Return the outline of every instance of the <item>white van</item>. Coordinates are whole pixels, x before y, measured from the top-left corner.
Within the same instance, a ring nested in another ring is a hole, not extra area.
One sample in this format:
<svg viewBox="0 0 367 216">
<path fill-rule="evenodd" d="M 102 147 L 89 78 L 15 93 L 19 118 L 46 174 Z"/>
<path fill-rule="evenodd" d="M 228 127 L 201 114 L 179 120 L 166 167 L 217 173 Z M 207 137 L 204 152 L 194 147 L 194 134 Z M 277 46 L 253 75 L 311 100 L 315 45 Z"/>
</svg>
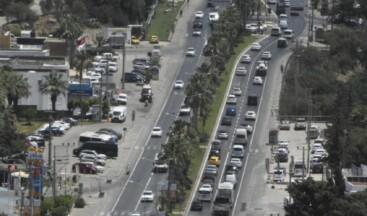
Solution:
<svg viewBox="0 0 367 216">
<path fill-rule="evenodd" d="M 234 188 L 236 188 L 237 183 L 236 174 L 227 174 L 225 177 L 225 178 L 224 182 L 228 182 L 233 184 Z"/>
<path fill-rule="evenodd" d="M 111 122 L 124 122 L 126 121 L 127 111 L 126 107 L 124 106 L 117 106 L 112 109 L 111 116 Z"/>
<path fill-rule="evenodd" d="M 280 27 L 273 27 L 271 30 L 271 36 L 280 36 L 281 35 L 281 31 Z"/>
<path fill-rule="evenodd" d="M 236 144 L 245 145 L 247 144 L 247 130 L 243 128 L 237 128 L 235 132 L 235 139 L 234 143 Z"/>
<path fill-rule="evenodd" d="M 282 29 L 287 29 L 288 27 L 287 20 L 280 20 L 279 23 L 279 27 Z"/>
</svg>

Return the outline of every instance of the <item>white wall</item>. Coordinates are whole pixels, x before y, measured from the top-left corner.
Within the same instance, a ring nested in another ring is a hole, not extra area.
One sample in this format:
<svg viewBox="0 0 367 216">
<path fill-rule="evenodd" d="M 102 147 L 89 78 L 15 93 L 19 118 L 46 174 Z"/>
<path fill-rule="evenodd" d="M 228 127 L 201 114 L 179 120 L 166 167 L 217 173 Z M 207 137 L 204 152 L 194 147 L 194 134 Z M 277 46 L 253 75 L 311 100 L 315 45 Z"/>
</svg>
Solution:
<svg viewBox="0 0 367 216">
<path fill-rule="evenodd" d="M 52 105 L 50 97 L 50 95 L 41 94 L 39 90 L 39 84 L 43 81 L 45 76 L 48 76 L 49 72 L 37 72 L 33 71 L 31 72 L 17 72 L 23 75 L 24 76 L 22 77 L 27 79 L 29 84 L 30 84 L 30 96 L 27 98 L 21 98 L 18 103 L 20 105 L 35 105 L 37 106 L 37 110 L 50 110 L 52 109 Z M 65 96 L 63 95 L 58 96 L 56 104 L 56 110 L 67 110 L 67 93 L 66 91 Z M 64 72 L 61 80 L 68 81 L 68 73 Z"/>
</svg>

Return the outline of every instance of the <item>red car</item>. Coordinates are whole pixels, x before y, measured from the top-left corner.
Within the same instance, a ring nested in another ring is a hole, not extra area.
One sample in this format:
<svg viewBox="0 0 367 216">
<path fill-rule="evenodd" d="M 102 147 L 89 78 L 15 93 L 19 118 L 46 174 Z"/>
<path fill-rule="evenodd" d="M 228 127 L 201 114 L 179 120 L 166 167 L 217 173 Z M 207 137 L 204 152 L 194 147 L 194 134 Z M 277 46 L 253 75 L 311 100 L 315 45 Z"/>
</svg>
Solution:
<svg viewBox="0 0 367 216">
<path fill-rule="evenodd" d="M 76 172 L 76 166 L 80 167 L 79 168 L 79 173 L 88 174 L 97 174 L 98 171 L 96 167 L 92 165 L 88 164 L 78 163 L 74 164 L 73 164 L 72 168 L 72 172 Z"/>
</svg>

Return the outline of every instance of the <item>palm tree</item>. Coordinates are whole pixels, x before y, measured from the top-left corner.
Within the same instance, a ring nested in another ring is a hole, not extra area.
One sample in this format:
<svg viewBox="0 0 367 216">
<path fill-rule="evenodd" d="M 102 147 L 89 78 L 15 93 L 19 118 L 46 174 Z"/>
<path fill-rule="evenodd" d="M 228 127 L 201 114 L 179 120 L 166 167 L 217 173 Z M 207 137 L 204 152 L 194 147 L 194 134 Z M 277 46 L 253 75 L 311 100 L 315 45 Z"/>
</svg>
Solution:
<svg viewBox="0 0 367 216">
<path fill-rule="evenodd" d="M 79 36 L 82 35 L 82 30 L 81 25 L 78 18 L 74 16 L 71 14 L 64 14 L 64 15 L 60 17 L 59 24 L 60 22 L 60 27 L 57 32 L 59 32 L 61 37 L 65 39 L 68 47 L 68 51 L 70 67 L 73 67 L 73 60 L 74 54 L 76 47 L 76 43 L 75 43 Z"/>
<path fill-rule="evenodd" d="M 84 51 L 80 51 L 82 52 L 78 52 L 76 56 L 76 69 L 79 73 L 79 106 L 81 113 L 81 119 L 83 119 L 82 104 L 82 85 L 83 71 L 90 66 L 91 62 L 91 61 L 88 54 Z"/>
<path fill-rule="evenodd" d="M 40 85 L 39 89 L 42 94 L 50 94 L 50 98 L 52 103 L 52 111 L 56 111 L 56 104 L 57 98 L 60 94 L 65 95 L 67 91 L 68 87 L 67 86 L 67 81 L 63 81 L 62 78 L 63 74 L 53 71 L 49 74 L 49 75 L 45 77 L 45 81 L 43 81 Z"/>
<path fill-rule="evenodd" d="M 16 74 L 11 68 L 7 67 L 3 67 L 1 71 L 1 75 L 2 85 L 4 88 L 4 93 L 6 94 L 8 105 L 13 106 L 16 111 L 17 104 L 18 106 L 18 100 L 23 97 L 28 97 L 30 94 L 30 86 L 26 79 L 20 74 Z"/>
</svg>

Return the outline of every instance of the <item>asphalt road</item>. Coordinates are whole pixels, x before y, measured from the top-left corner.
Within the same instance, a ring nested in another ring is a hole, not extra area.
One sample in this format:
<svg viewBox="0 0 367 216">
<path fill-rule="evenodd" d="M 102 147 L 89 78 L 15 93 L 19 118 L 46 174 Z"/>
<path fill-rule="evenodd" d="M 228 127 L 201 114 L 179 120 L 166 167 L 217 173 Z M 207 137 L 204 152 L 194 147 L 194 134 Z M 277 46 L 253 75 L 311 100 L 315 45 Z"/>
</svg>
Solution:
<svg viewBox="0 0 367 216">
<path fill-rule="evenodd" d="M 216 179 L 216 185 L 220 182 L 224 182 L 224 167 L 229 163 L 231 151 L 234 139 L 234 131 L 243 122 L 254 125 L 254 130 L 253 135 L 248 136 L 249 143 L 246 148 L 247 153 L 243 160 L 243 166 L 238 175 L 237 189 L 235 191 L 236 202 L 231 215 L 242 215 L 244 210 L 248 207 L 247 203 L 255 203 L 254 198 L 259 200 L 265 198 L 258 192 L 264 190 L 265 174 L 265 161 L 267 150 L 264 145 L 268 140 L 268 132 L 271 127 L 275 125 L 269 115 L 274 97 L 278 97 L 274 90 L 281 85 L 280 65 L 285 64 L 286 57 L 292 52 L 292 45 L 285 49 L 281 49 L 277 48 L 277 37 L 267 37 L 261 41 L 262 49 L 260 52 L 256 51 L 246 51 L 252 58 L 251 64 L 247 65 L 240 63 L 236 66 L 245 66 L 249 74 L 244 77 L 234 76 L 230 90 L 234 87 L 241 87 L 243 93 L 242 96 L 237 98 L 237 103 L 236 107 L 238 115 L 233 119 L 233 123 L 230 127 L 226 126 L 219 126 L 217 130 L 227 130 L 229 133 L 229 140 L 222 142 L 222 147 L 221 156 L 222 162 L 218 173 L 220 174 Z M 252 80 L 255 75 L 256 62 L 261 59 L 261 53 L 264 51 L 270 51 L 273 55 L 268 65 L 268 73 L 262 86 L 252 84 Z M 294 17 L 288 16 L 288 27 L 294 30 L 295 36 L 299 36 L 305 27 L 305 22 L 303 16 Z M 186 212 L 186 215 L 211 215 L 213 206 L 212 202 L 208 203 L 203 203 L 203 210 L 200 212 Z M 246 105 L 247 95 L 256 95 L 261 96 L 261 101 L 258 107 L 250 106 Z M 257 118 L 256 122 L 243 120 L 245 112 L 250 110 L 257 112 Z M 223 111 L 222 116 L 226 116 Z M 216 193 L 214 192 L 213 201 Z"/>
<path fill-rule="evenodd" d="M 119 198 L 115 204 L 113 210 L 116 211 L 150 212 L 154 210 L 154 206 L 158 203 L 140 203 L 140 196 L 144 190 L 152 190 L 157 195 L 160 189 L 160 185 L 165 183 L 167 176 L 166 174 L 154 174 L 151 172 L 155 155 L 160 151 L 160 146 L 167 142 L 167 136 L 165 135 L 169 130 L 169 128 L 177 117 L 181 105 L 185 97 L 184 89 L 179 90 L 175 90 L 171 88 L 168 97 L 157 121 L 155 126 L 160 126 L 164 132 L 164 136 L 160 138 L 149 138 L 144 146 L 153 146 L 157 148 L 149 148 L 142 152 L 141 158 L 136 165 L 128 183 L 124 188 Z M 181 56 L 185 59 L 177 78 L 184 81 L 186 87 L 189 82 L 189 79 L 196 69 L 202 60 L 202 51 L 206 39 L 210 33 L 210 28 L 207 22 L 208 18 L 207 11 L 206 15 L 203 19 L 202 37 L 196 37 L 192 36 L 192 25 L 189 24 L 188 32 L 187 36 L 188 40 L 186 47 L 194 47 L 196 51 L 196 57 L 189 57 Z"/>
</svg>

